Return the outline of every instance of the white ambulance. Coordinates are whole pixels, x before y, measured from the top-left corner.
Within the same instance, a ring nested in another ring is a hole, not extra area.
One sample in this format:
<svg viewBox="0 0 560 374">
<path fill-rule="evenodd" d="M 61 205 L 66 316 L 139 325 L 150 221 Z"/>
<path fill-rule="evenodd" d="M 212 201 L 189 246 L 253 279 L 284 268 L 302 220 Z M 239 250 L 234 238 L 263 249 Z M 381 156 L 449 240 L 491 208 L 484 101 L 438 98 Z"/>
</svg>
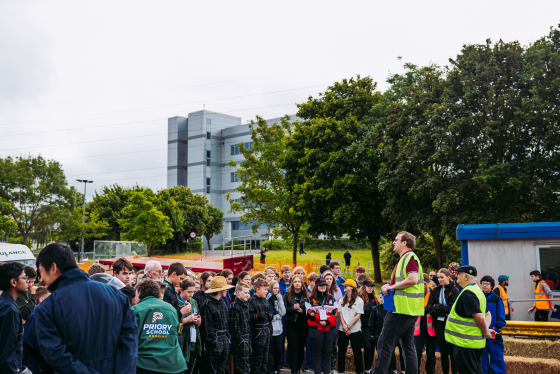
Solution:
<svg viewBox="0 0 560 374">
<path fill-rule="evenodd" d="M 0 262 L 17 262 L 21 263 L 25 265 L 35 266 L 35 258 L 33 254 L 30 249 L 26 246 L 21 244 L 16 244 L 0 243 Z"/>
</svg>

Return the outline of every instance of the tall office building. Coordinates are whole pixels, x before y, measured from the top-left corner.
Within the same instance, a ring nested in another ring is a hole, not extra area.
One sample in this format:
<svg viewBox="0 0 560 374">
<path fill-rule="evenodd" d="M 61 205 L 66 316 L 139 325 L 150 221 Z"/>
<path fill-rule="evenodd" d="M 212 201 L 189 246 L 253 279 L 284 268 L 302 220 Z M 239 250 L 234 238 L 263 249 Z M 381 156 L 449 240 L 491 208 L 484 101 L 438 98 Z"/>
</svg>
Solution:
<svg viewBox="0 0 560 374">
<path fill-rule="evenodd" d="M 213 249 L 234 237 L 241 241 L 252 241 L 252 248 L 259 248 L 262 241 L 267 239 L 263 236 L 269 231 L 265 228 L 260 228 L 256 235 L 240 221 L 240 214 L 229 214 L 230 206 L 225 194 L 230 193 L 233 198 L 240 198 L 239 194 L 235 193 L 235 188 L 238 184 L 238 178 L 234 168 L 227 165 L 230 160 L 242 161 L 243 157 L 239 150 L 238 143 L 244 143 L 249 147 L 251 140 L 249 124 L 241 124 L 241 118 L 203 110 L 197 112 L 189 113 L 188 117 L 173 117 L 168 119 L 168 157 L 167 188 L 183 185 L 191 189 L 193 193 L 201 194 L 207 197 L 210 203 L 224 212 L 224 222 L 222 233 L 211 238 L 211 245 Z M 267 122 L 280 122 L 280 117 Z"/>
</svg>

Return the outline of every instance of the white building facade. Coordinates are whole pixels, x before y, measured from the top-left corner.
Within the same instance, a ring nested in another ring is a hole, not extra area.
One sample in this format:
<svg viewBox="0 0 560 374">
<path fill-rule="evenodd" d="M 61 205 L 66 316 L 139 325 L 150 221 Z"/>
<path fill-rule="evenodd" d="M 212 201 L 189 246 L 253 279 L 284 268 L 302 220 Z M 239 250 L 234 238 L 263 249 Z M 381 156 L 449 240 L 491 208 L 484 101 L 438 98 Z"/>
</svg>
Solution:
<svg viewBox="0 0 560 374">
<path fill-rule="evenodd" d="M 255 234 L 240 221 L 240 214 L 230 214 L 230 203 L 225 199 L 228 192 L 234 200 L 241 196 L 234 191 L 238 184 L 236 169 L 227 165 L 231 161 L 242 161 L 243 157 L 239 150 L 238 143 L 244 143 L 249 147 L 251 143 L 249 124 L 241 124 L 241 118 L 204 110 L 196 112 L 189 113 L 188 117 L 173 117 L 168 119 L 168 155 L 167 188 L 179 185 L 189 187 L 193 193 L 205 195 L 211 204 L 224 212 L 224 222 L 222 233 L 213 237 L 211 241 L 212 249 L 234 238 L 241 242 L 246 242 L 246 248 L 260 248 L 260 243 L 267 238 L 268 228 L 262 228 Z M 279 117 L 267 122 L 280 122 Z M 207 243 L 203 241 L 206 250 Z"/>
</svg>

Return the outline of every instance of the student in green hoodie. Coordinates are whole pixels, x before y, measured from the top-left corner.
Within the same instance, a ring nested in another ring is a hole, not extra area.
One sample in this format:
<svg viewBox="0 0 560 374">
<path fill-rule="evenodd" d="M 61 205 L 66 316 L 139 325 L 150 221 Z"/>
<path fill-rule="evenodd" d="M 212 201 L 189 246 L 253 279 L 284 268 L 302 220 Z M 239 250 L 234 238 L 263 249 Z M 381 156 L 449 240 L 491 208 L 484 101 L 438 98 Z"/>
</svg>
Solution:
<svg viewBox="0 0 560 374">
<path fill-rule="evenodd" d="M 161 300 L 162 295 L 159 283 L 151 279 L 145 279 L 136 287 L 137 297 L 141 301 L 132 308 L 134 312 L 139 331 L 138 346 L 137 374 L 168 373 L 172 374 L 183 373 L 187 368 L 178 340 L 178 334 L 179 322 L 175 308 L 168 303 Z"/>
<path fill-rule="evenodd" d="M 195 290 L 195 284 L 191 279 L 186 279 L 181 282 L 181 293 L 179 299 L 181 306 L 190 306 L 189 312 L 182 316 L 183 330 L 183 336 L 184 340 L 183 347 L 183 354 L 188 367 L 187 374 L 193 373 L 194 367 L 201 354 L 202 349 L 202 345 L 199 327 L 201 323 L 200 312 L 197 302 L 193 297 Z"/>
</svg>

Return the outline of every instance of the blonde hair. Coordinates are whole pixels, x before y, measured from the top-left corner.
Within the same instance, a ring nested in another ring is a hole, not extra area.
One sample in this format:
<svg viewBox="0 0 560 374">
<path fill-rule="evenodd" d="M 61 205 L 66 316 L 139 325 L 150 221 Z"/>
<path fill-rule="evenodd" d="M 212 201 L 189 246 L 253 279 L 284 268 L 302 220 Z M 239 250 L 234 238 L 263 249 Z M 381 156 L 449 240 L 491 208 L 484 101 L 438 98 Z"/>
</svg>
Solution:
<svg viewBox="0 0 560 374">
<path fill-rule="evenodd" d="M 302 266 L 298 266 L 293 269 L 293 273 L 295 274 L 299 272 L 302 272 L 304 277 L 305 277 L 306 273 L 306 272 Z"/>
<path fill-rule="evenodd" d="M 283 272 L 289 270 L 291 271 L 291 267 L 288 265 L 283 265 L 281 268 L 281 273 L 285 273 Z"/>
</svg>

